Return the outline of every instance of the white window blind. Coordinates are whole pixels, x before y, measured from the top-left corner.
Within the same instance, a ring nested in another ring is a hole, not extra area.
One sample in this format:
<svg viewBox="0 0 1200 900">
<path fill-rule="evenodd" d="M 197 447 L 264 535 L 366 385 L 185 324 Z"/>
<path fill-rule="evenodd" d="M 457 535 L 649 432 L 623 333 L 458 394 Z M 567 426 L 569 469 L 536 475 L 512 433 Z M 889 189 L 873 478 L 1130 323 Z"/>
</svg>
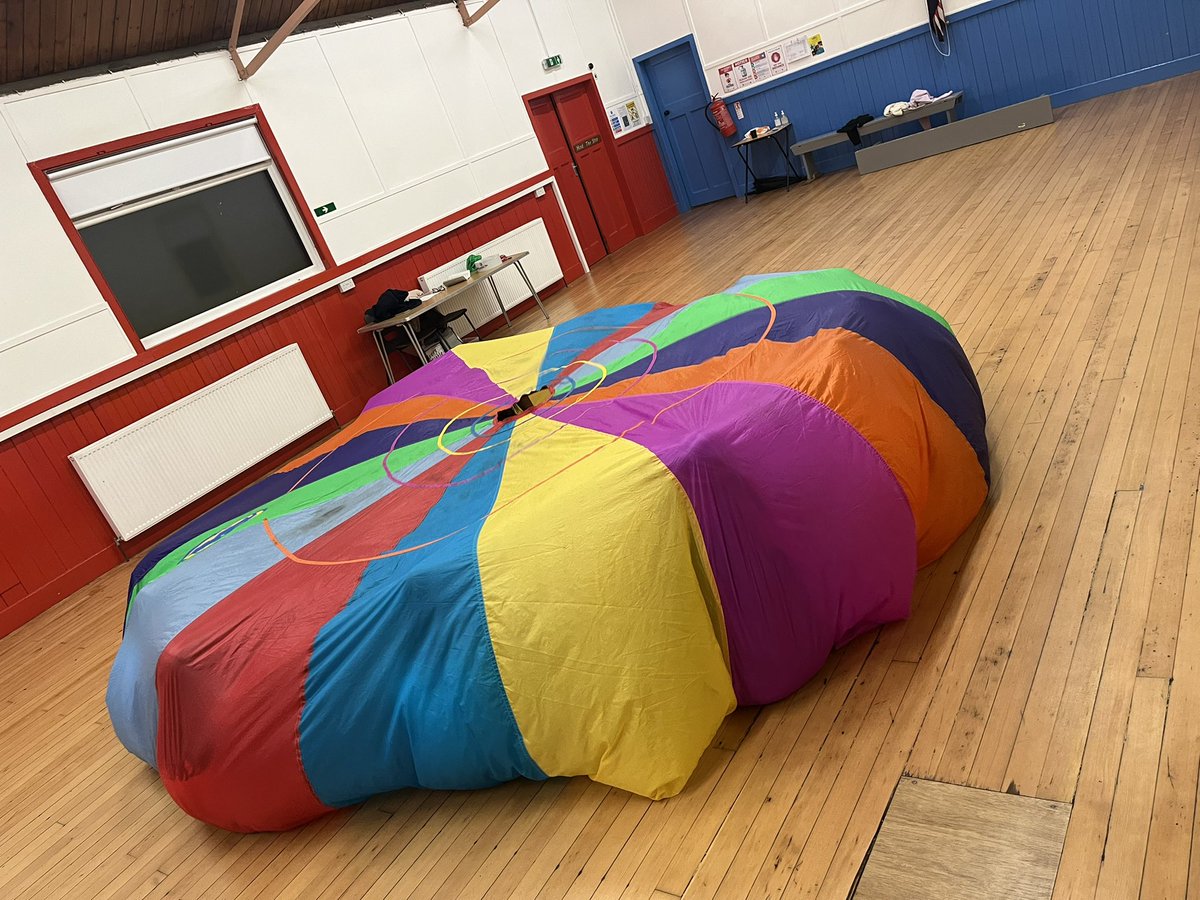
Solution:
<svg viewBox="0 0 1200 900">
<path fill-rule="evenodd" d="M 50 180 L 68 215 L 74 220 L 99 212 L 162 194 L 235 171 L 270 162 L 270 154 L 259 132 L 255 121 L 251 119 L 199 132 L 51 173 Z"/>
</svg>

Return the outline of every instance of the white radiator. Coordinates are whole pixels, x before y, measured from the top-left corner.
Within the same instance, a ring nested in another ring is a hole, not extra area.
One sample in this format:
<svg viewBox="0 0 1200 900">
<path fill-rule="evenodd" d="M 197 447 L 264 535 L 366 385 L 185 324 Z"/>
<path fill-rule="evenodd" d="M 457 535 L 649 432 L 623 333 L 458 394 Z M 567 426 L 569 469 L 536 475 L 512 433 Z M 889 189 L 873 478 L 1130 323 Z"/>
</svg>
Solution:
<svg viewBox="0 0 1200 900">
<path fill-rule="evenodd" d="M 330 418 L 332 414 L 297 344 L 292 344 L 266 356 L 216 382 L 76 452 L 69 457 L 116 534 L 122 541 L 132 538 L 298 438 Z"/>
<path fill-rule="evenodd" d="M 470 251 L 425 274 L 435 284 L 440 283 L 440 276 L 451 272 L 465 270 L 467 257 L 472 254 L 483 256 L 494 254 L 512 255 L 521 251 L 528 251 L 530 255 L 521 261 L 526 273 L 538 292 L 562 278 L 562 272 L 543 220 L 539 218 Z M 482 283 L 460 294 L 458 299 L 447 304 L 444 313 L 466 306 L 471 320 L 479 326 L 501 315 L 494 294 L 486 284 Z M 509 310 L 532 295 L 515 267 L 509 267 L 495 276 L 494 282 Z M 461 337 L 469 334 L 469 327 L 463 319 L 454 323 Z"/>
</svg>

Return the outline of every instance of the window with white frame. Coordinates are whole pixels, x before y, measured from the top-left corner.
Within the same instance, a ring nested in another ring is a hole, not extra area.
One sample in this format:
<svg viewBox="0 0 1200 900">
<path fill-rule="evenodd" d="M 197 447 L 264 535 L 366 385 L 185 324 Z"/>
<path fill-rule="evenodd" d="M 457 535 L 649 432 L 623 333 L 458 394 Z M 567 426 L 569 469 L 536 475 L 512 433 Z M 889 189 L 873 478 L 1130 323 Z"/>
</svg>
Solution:
<svg viewBox="0 0 1200 900">
<path fill-rule="evenodd" d="M 324 265 L 254 120 L 245 120 L 50 172 L 51 183 L 122 311 L 145 346 L 154 346 L 274 293 L 321 270 Z"/>
</svg>

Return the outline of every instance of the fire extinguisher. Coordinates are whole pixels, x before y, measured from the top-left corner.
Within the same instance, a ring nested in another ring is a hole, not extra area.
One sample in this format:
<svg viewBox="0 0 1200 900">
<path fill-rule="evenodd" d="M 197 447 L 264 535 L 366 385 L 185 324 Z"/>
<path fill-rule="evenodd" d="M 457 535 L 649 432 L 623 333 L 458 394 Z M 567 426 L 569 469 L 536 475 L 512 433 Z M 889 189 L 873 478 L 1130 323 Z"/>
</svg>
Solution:
<svg viewBox="0 0 1200 900">
<path fill-rule="evenodd" d="M 706 119 L 725 137 L 733 136 L 736 132 L 736 126 L 725 102 L 722 98 L 714 94 L 709 105 L 706 110 Z"/>
</svg>

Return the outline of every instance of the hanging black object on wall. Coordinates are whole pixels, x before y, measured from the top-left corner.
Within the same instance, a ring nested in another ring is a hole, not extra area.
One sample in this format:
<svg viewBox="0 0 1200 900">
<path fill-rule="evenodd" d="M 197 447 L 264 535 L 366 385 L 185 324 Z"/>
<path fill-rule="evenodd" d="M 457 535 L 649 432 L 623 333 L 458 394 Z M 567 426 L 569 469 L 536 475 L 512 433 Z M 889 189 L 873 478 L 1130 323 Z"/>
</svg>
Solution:
<svg viewBox="0 0 1200 900">
<path fill-rule="evenodd" d="M 947 35 L 948 22 L 942 0 L 927 0 L 927 4 L 929 13 L 931 30 L 938 42 L 945 43 Z"/>
</svg>

